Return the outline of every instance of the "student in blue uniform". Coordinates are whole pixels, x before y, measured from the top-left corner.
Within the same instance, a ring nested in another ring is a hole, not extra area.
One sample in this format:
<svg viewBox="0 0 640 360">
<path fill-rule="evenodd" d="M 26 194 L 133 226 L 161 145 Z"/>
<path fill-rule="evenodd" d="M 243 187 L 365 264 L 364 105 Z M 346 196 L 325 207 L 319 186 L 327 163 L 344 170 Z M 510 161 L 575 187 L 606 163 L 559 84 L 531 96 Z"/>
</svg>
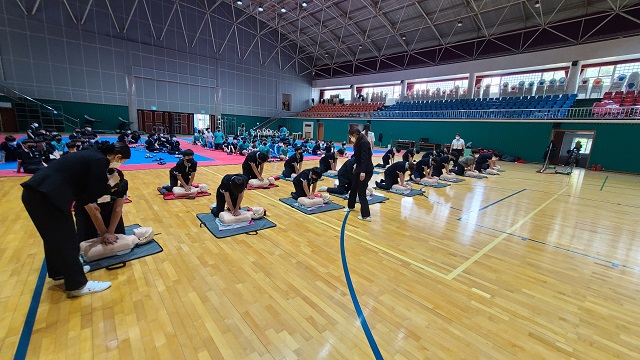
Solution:
<svg viewBox="0 0 640 360">
<path fill-rule="evenodd" d="M 318 167 L 314 167 L 314 168 L 301 171 L 299 175 L 294 178 L 293 183 L 295 191 L 291 193 L 292 198 L 297 200 L 299 198 L 304 197 L 308 197 L 310 200 L 315 198 L 314 192 L 315 193 L 318 180 L 322 175 L 322 173 Z"/>
<path fill-rule="evenodd" d="M 211 211 L 214 216 L 217 217 L 227 208 L 235 216 L 241 215 L 239 211 L 241 208 L 245 190 L 248 181 L 247 177 L 241 174 L 228 174 L 223 177 L 221 182 L 216 191 L 216 206 Z"/>
<path fill-rule="evenodd" d="M 390 190 L 392 186 L 398 184 L 405 187 L 405 176 L 406 172 L 413 173 L 415 169 L 415 163 L 411 162 L 403 161 L 399 161 L 386 168 L 384 174 L 384 178 L 380 182 L 376 181 L 376 187 L 386 190 Z"/>
<path fill-rule="evenodd" d="M 402 151 L 401 150 L 394 147 L 392 147 L 386 151 L 382 158 L 383 162 L 382 164 L 378 164 L 374 167 L 379 168 L 385 168 L 394 162 L 395 157 L 395 155 L 400 153 Z"/>
<path fill-rule="evenodd" d="M 302 163 L 304 159 L 304 150 L 301 146 L 297 146 L 294 153 L 286 160 L 284 164 L 283 177 L 287 178 L 291 178 L 293 174 L 299 174 L 302 170 Z"/>
<path fill-rule="evenodd" d="M 225 139 L 225 135 L 222 132 L 220 128 L 216 128 L 215 132 L 213 134 L 213 138 L 214 150 L 222 150 L 222 145 Z"/>
<path fill-rule="evenodd" d="M 255 179 L 262 181 L 264 180 L 262 176 L 264 169 L 264 164 L 268 161 L 269 156 L 256 150 L 249 153 L 246 157 L 242 165 L 242 169 L 243 175 L 247 177 L 248 180 Z"/>
</svg>

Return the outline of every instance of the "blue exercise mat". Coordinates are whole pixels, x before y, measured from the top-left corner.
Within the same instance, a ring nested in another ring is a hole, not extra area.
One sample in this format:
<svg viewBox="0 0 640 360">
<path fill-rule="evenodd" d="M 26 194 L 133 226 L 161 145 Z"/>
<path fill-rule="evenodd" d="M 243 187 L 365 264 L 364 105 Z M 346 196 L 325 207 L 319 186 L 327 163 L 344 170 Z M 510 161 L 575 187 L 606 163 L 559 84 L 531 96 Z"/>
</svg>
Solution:
<svg viewBox="0 0 640 360">
<path fill-rule="evenodd" d="M 281 198 L 280 201 L 305 214 L 310 215 L 331 211 L 336 210 L 343 209 L 344 206 L 334 203 L 330 201 L 327 203 L 317 207 L 310 209 L 306 208 L 300 204 L 292 198 Z"/>
<path fill-rule="evenodd" d="M 252 221 L 253 223 L 249 225 L 237 228 L 222 230 L 220 230 L 215 217 L 210 213 L 202 213 L 196 215 L 200 222 L 200 227 L 204 226 L 217 238 L 224 238 L 243 234 L 252 235 L 256 235 L 260 230 L 264 230 L 269 228 L 276 227 L 276 224 L 265 218 L 258 219 Z M 246 208 L 242 209 L 246 211 Z"/>
<path fill-rule="evenodd" d="M 108 270 L 116 270 L 125 267 L 127 262 L 162 252 L 163 249 L 156 240 L 152 240 L 144 245 L 136 245 L 129 253 L 101 259 L 83 264 L 90 267 L 90 272 L 105 268 Z M 124 228 L 127 235 L 133 235 L 133 230 L 140 227 L 137 223 Z"/>
</svg>

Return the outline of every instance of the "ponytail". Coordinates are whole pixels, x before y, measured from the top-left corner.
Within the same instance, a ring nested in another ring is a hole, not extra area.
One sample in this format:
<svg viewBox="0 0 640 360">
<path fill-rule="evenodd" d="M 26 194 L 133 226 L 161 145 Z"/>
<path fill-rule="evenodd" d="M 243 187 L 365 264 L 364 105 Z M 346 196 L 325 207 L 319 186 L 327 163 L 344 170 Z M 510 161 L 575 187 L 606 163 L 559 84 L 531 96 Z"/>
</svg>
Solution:
<svg viewBox="0 0 640 360">
<path fill-rule="evenodd" d="M 131 159 L 131 151 L 128 145 L 124 142 L 117 142 L 113 143 L 106 141 L 102 141 L 95 145 L 98 150 L 105 156 L 114 155 L 120 155 L 124 159 Z"/>
</svg>

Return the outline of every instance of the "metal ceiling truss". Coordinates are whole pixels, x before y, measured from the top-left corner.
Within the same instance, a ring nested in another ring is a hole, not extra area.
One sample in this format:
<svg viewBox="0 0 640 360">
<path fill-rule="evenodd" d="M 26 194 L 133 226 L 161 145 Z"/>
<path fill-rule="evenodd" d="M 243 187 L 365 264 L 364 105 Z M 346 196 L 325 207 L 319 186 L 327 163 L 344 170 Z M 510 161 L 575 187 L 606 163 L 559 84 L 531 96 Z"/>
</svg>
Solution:
<svg viewBox="0 0 640 360">
<path fill-rule="evenodd" d="M 425 28 L 430 28 L 435 34 L 439 45 L 416 50 L 412 45 L 409 51 L 329 64 L 316 65 L 315 70 L 316 78 L 326 78 L 333 77 L 338 73 L 350 76 L 354 75 L 429 66 L 516 54 L 585 43 L 627 36 L 640 35 L 640 4 L 627 5 L 631 0 L 614 2 L 606 0 L 612 8 L 606 10 L 570 19 L 556 20 L 557 15 L 567 0 L 561 0 L 553 3 L 553 8 L 542 10 L 542 6 L 534 7 L 526 1 L 514 0 L 493 9 L 503 9 L 498 16 L 498 21 L 490 27 L 485 27 L 483 6 L 486 1 L 464 0 L 467 5 L 468 17 L 472 17 L 480 35 L 474 39 L 450 42 L 458 24 L 454 23 L 448 41 L 445 41 L 435 26 L 449 21 L 436 20 L 441 6 L 432 17 L 421 7 L 419 0 L 415 3 L 424 19 L 424 25 L 409 30 L 405 29 L 405 33 L 418 30 L 418 35 Z M 499 33 L 497 29 L 502 25 L 516 21 L 533 25 L 526 28 Z M 516 10 L 519 4 L 522 18 L 505 20 L 506 15 L 510 10 Z M 550 2 L 544 2 L 548 7 Z"/>
</svg>

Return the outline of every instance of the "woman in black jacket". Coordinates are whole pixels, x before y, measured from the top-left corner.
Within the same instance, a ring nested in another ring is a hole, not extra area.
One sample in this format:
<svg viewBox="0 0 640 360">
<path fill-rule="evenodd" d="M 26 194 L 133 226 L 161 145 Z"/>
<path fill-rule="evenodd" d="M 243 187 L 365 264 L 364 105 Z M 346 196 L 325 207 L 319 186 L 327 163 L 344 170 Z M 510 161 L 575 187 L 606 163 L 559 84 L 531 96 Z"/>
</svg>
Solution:
<svg viewBox="0 0 640 360">
<path fill-rule="evenodd" d="M 371 144 L 363 133 L 359 129 L 355 129 L 351 136 L 355 140 L 354 147 L 354 155 L 355 165 L 353 175 L 352 186 L 349 193 L 348 206 L 344 211 L 350 211 L 355 209 L 356 197 L 358 198 L 361 206 L 361 214 L 358 219 L 366 221 L 372 221 L 368 202 L 366 192 L 369 182 L 373 175 L 372 149 Z"/>
<path fill-rule="evenodd" d="M 115 234 L 109 233 L 102 219 L 97 201 L 101 197 L 110 193 L 110 189 L 119 181 L 119 176 L 112 172 L 112 176 L 108 176 L 108 168 L 117 168 L 132 155 L 127 143 L 118 142 L 114 143 L 98 144 L 96 148 L 70 154 L 57 160 L 41 170 L 30 179 L 21 184 L 23 188 L 22 201 L 30 217 L 43 240 L 45 256 L 49 277 L 53 279 L 63 279 L 69 298 L 105 290 L 112 284 L 108 282 L 87 281 L 82 264 L 79 259 L 79 249 L 75 224 L 71 209 L 74 201 L 80 206 L 84 206 L 105 244 L 114 244 L 117 240 Z"/>
</svg>

